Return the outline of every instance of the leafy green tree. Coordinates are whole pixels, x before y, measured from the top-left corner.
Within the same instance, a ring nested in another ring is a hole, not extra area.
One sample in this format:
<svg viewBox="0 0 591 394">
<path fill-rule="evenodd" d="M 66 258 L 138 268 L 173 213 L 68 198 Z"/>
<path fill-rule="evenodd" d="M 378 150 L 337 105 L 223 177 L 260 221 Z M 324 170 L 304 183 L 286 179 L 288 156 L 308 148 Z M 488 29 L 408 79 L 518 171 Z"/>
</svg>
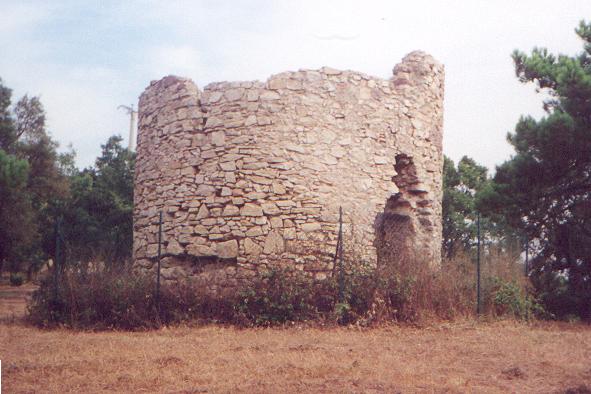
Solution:
<svg viewBox="0 0 591 394">
<path fill-rule="evenodd" d="M 576 56 L 552 55 L 546 49 L 536 48 L 528 55 L 518 50 L 513 53 L 516 75 L 522 83 L 534 82 L 539 91 L 545 91 L 550 97 L 544 104 L 547 115 L 538 120 L 526 115 L 518 121 L 514 132 L 508 135 L 508 140 L 515 148 L 515 155 L 497 168 L 493 186 L 483 198 L 483 204 L 492 212 L 500 212 L 512 226 L 527 234 L 532 241 L 534 257 L 530 273 L 534 284 L 547 309 L 559 316 L 574 314 L 587 319 L 591 318 L 591 24 L 582 21 L 576 31 L 584 43 L 584 51 Z"/>
<path fill-rule="evenodd" d="M 80 171 L 75 167 L 75 153 L 72 149 L 60 155 L 57 151 L 58 145 L 46 131 L 44 107 L 38 97 L 24 96 L 11 108 L 11 90 L 4 86 L 0 79 L 0 271 L 7 261 L 12 272 L 28 268 L 30 274 L 42 260 L 55 256 L 55 223 L 60 217 L 66 256 L 71 262 L 105 261 L 108 265 L 120 263 L 131 258 L 132 240 L 133 185 L 134 154 L 122 147 L 120 136 L 112 136 L 102 148 L 102 153 L 93 167 Z"/>
<path fill-rule="evenodd" d="M 10 89 L 4 86 L 2 81 L 0 78 L 0 148 L 7 152 L 15 138 L 15 132 L 14 123 L 10 109 L 12 92 Z"/>
<path fill-rule="evenodd" d="M 1 218 L 0 226 L 11 241 L 11 270 L 17 270 L 28 268 L 29 273 L 44 259 L 51 256 L 49 244 L 53 244 L 50 233 L 55 219 L 50 215 L 49 208 L 53 201 L 65 198 L 69 190 L 68 180 L 62 166 L 62 157 L 57 152 L 58 145 L 47 133 L 45 123 L 45 112 L 39 98 L 25 95 L 11 108 L 11 90 L 0 83 L 0 147 L 5 155 L 3 164 L 5 172 L 9 173 L 18 167 L 10 163 L 22 163 L 18 166 L 26 166 L 26 176 L 22 177 L 22 171 L 18 173 L 18 180 L 24 180 L 25 184 L 9 182 L 11 186 L 7 186 L 2 194 L 0 203 L 8 213 Z M 18 249 L 18 258 L 14 256 Z"/>
<path fill-rule="evenodd" d="M 41 214 L 50 200 L 64 198 L 67 194 L 68 186 L 66 177 L 61 171 L 58 151 L 58 143 L 52 139 L 46 131 L 45 122 L 45 110 L 37 97 L 30 98 L 26 95 L 17 102 L 14 109 L 15 117 L 15 138 L 14 147 L 16 155 L 28 161 L 30 167 L 28 187 L 33 196 L 34 208 Z"/>
<path fill-rule="evenodd" d="M 123 263 L 131 258 L 133 227 L 133 186 L 134 154 L 121 146 L 122 137 L 112 136 L 102 148 L 102 155 L 96 159 L 95 167 L 83 170 L 70 177 L 70 195 L 61 206 L 53 207 L 63 218 L 63 230 L 70 261 L 85 263 L 92 261 L 103 261 L 109 266 Z"/>
<path fill-rule="evenodd" d="M 102 212 L 105 244 L 108 245 L 105 249 L 105 258 L 107 263 L 122 262 L 131 258 L 133 238 L 133 189 L 135 154 L 121 145 L 122 140 L 121 136 L 111 136 L 102 148 L 102 154 L 96 161 L 96 173 L 95 177 L 97 192 L 104 204 Z"/>
<path fill-rule="evenodd" d="M 114 194 L 126 208 L 132 208 L 133 202 L 133 184 L 135 160 L 135 154 L 127 149 L 122 147 L 122 138 L 119 136 L 111 136 L 105 145 L 101 145 L 102 151 L 101 156 L 97 158 L 95 163 L 97 179 L 100 185 L 105 189 L 111 190 Z"/>
<path fill-rule="evenodd" d="M 477 239 L 477 218 L 480 211 L 480 228 L 481 240 L 483 247 L 497 246 L 498 250 L 515 253 L 519 248 L 519 241 L 515 233 L 507 224 L 503 216 L 494 213 L 483 207 L 483 197 L 489 194 L 492 187 L 492 180 L 488 175 L 487 168 L 477 163 L 474 159 L 463 156 L 458 163 L 457 168 L 451 159 L 444 157 L 443 181 L 443 199 L 442 203 L 443 219 L 443 232 L 442 253 L 444 257 L 451 258 L 456 252 L 473 250 Z"/>
<path fill-rule="evenodd" d="M 26 191 L 29 167 L 27 162 L 12 155 L 7 154 L 4 150 L 0 149 L 0 273 L 4 267 L 5 263 L 8 263 L 8 269 L 12 272 L 18 271 L 23 261 L 27 258 L 31 251 L 36 232 L 30 200 Z"/>
<path fill-rule="evenodd" d="M 15 125 L 16 126 L 15 135 L 15 140 L 24 139 L 28 141 L 39 140 L 46 136 L 45 125 L 45 112 L 42 103 L 38 97 L 29 97 L 25 94 L 17 103 L 14 109 Z"/>
<path fill-rule="evenodd" d="M 47 132 L 45 123 L 46 117 L 43 105 L 37 97 L 29 97 L 25 95 L 16 104 L 13 110 L 14 116 L 14 139 L 11 148 L 16 156 L 28 162 L 29 166 L 29 173 L 27 185 L 27 191 L 30 196 L 34 219 L 36 225 L 35 240 L 36 246 L 32 249 L 28 259 L 29 273 L 37 269 L 43 261 L 49 258 L 54 258 L 55 236 L 53 232 L 56 217 L 51 207 L 57 203 L 67 198 L 69 191 L 69 182 L 67 176 L 62 171 L 60 156 L 57 151 L 58 145 Z"/>
<path fill-rule="evenodd" d="M 30 194 L 27 187 L 29 179 L 30 166 L 26 160 L 20 158 L 15 155 L 16 128 L 11 106 L 12 91 L 3 85 L 0 79 L 0 273 L 7 262 L 8 269 L 14 272 L 19 270 L 24 261 L 29 260 L 28 256 L 34 252 L 37 235 L 37 227 L 34 217 Z"/>
<path fill-rule="evenodd" d="M 452 257 L 459 249 L 470 249 L 476 236 L 476 195 L 489 181 L 486 167 L 479 165 L 472 159 L 465 156 L 458 162 L 457 168 L 451 159 L 445 156 L 443 174 L 443 240 L 442 249 L 444 257 Z"/>
</svg>

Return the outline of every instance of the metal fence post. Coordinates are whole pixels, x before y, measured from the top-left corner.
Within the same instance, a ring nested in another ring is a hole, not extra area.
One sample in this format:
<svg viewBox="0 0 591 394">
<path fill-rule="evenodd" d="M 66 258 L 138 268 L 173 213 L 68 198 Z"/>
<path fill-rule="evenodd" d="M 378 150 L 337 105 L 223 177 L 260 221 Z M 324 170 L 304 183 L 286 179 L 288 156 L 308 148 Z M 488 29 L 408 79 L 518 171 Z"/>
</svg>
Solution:
<svg viewBox="0 0 591 394">
<path fill-rule="evenodd" d="M 525 276 L 528 276 L 529 266 L 529 240 L 527 234 L 525 237 L 525 259 L 524 266 Z"/>
<path fill-rule="evenodd" d="M 343 254 L 343 232 L 342 228 L 343 224 L 342 211 L 342 205 L 339 209 L 339 240 L 338 244 L 339 266 L 339 303 L 343 303 L 345 301 L 344 292 L 344 277 Z"/>
<path fill-rule="evenodd" d="M 158 244 L 157 267 L 157 274 L 156 297 L 156 301 L 158 310 L 160 313 L 160 282 L 161 260 L 161 254 L 162 232 L 162 210 L 159 213 L 159 219 L 158 240 Z"/>
<path fill-rule="evenodd" d="M 479 315 L 481 312 L 481 255 L 481 243 L 480 220 L 480 214 L 478 211 L 477 216 L 477 314 Z"/>
<path fill-rule="evenodd" d="M 60 231 L 61 233 L 61 216 L 57 216 L 55 224 L 55 251 L 54 256 L 55 260 L 53 264 L 53 268 L 54 272 L 53 271 L 54 287 L 54 298 L 57 302 L 58 297 L 59 277 L 59 273 L 61 262 L 61 253 L 62 255 L 61 248 L 62 250 Z"/>
</svg>

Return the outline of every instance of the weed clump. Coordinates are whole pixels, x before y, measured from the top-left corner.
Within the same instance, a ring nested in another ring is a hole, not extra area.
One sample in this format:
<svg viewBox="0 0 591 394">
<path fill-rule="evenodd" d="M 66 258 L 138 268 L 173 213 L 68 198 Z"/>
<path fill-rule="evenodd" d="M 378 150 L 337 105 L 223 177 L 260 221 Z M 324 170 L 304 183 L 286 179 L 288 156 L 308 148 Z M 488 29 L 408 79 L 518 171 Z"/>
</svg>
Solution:
<svg viewBox="0 0 591 394">
<path fill-rule="evenodd" d="M 166 283 L 162 285 L 158 301 L 154 278 L 125 269 L 119 270 L 89 271 L 69 269 L 60 274 L 59 278 L 49 277 L 42 281 L 39 289 L 34 292 L 28 307 L 28 320 L 35 325 L 43 327 L 64 326 L 83 329 L 122 329 L 127 330 L 150 329 L 165 325 L 191 321 L 202 321 L 233 324 L 241 327 L 281 325 L 289 322 L 320 321 L 328 323 L 340 322 L 347 323 L 355 321 L 369 305 L 369 292 L 362 298 L 360 289 L 362 285 L 358 278 L 347 277 L 346 288 L 348 300 L 346 313 L 336 308 L 339 296 L 337 284 L 331 279 L 316 281 L 300 271 L 276 267 L 247 282 L 240 283 L 236 288 L 221 290 L 214 292 L 188 282 Z"/>
<path fill-rule="evenodd" d="M 438 270 L 426 263 L 397 255 L 377 269 L 345 261 L 343 276 L 338 271 L 324 280 L 315 280 L 307 274 L 294 269 L 277 267 L 261 273 L 253 279 L 239 283 L 234 287 L 214 291 L 191 282 L 165 282 L 157 298 L 154 277 L 125 268 L 119 269 L 86 270 L 72 267 L 64 270 L 58 277 L 52 276 L 43 280 L 39 289 L 34 293 L 28 308 L 28 320 L 37 326 L 48 327 L 60 325 L 85 329 L 123 329 L 127 330 L 148 329 L 181 322 L 200 321 L 232 324 L 243 327 L 280 325 L 292 322 L 316 321 L 325 324 L 371 324 L 388 321 L 415 322 L 425 319 L 451 319 L 473 315 L 476 308 L 475 276 L 474 265 L 469 257 L 445 261 Z M 502 267 L 501 260 L 485 266 L 482 297 L 483 313 L 492 316 L 507 316 L 522 319 L 530 319 L 544 314 L 542 308 L 527 292 L 523 280 L 519 282 L 514 274 Z"/>
<path fill-rule="evenodd" d="M 37 326 L 48 327 L 61 325 L 77 328 L 105 329 L 110 328 L 124 329 L 151 328 L 158 326 L 158 319 L 152 281 L 144 275 L 132 275 L 127 271 L 83 271 L 72 269 L 61 273 L 57 279 L 53 276 L 42 279 L 39 289 L 33 293 L 31 301 L 28 306 L 28 319 Z"/>
</svg>

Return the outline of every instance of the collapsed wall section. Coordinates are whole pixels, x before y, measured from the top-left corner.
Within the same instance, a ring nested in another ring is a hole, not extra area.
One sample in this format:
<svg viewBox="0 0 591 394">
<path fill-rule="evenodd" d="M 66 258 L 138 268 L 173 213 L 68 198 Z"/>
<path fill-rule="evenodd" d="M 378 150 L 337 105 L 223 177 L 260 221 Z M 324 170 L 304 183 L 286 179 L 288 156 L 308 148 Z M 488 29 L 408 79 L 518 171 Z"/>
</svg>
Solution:
<svg viewBox="0 0 591 394">
<path fill-rule="evenodd" d="M 326 68 L 277 74 L 263 82 L 212 83 L 200 91 L 191 80 L 170 76 L 152 83 L 140 97 L 135 189 L 134 236 L 134 255 L 137 267 L 152 270 L 157 252 L 158 212 L 163 210 L 163 275 L 165 279 L 193 278 L 209 284 L 234 281 L 253 274 L 260 268 L 275 264 L 289 265 L 323 278 L 331 271 L 336 246 L 338 211 L 343 206 L 345 226 L 345 245 L 359 263 L 378 264 L 376 249 L 392 216 L 407 216 L 411 230 L 404 241 L 415 251 L 435 264 L 439 261 L 441 237 L 441 201 L 443 68 L 431 56 L 414 51 L 395 67 L 392 79 L 384 80 L 359 73 Z"/>
</svg>

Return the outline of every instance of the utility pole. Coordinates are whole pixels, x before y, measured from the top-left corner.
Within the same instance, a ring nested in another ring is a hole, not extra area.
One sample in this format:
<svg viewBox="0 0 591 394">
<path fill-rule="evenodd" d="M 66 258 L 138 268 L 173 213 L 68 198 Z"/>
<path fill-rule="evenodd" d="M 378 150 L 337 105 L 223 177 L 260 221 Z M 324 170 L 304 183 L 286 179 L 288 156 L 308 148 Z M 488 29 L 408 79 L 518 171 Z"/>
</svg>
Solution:
<svg viewBox="0 0 591 394">
<path fill-rule="evenodd" d="M 120 105 L 117 109 L 124 109 L 130 117 L 129 135 L 128 144 L 128 149 L 131 151 L 135 151 L 136 147 L 136 134 L 135 130 L 137 121 L 137 116 L 138 112 L 134 109 L 134 105 L 132 103 L 130 106 Z"/>
</svg>

